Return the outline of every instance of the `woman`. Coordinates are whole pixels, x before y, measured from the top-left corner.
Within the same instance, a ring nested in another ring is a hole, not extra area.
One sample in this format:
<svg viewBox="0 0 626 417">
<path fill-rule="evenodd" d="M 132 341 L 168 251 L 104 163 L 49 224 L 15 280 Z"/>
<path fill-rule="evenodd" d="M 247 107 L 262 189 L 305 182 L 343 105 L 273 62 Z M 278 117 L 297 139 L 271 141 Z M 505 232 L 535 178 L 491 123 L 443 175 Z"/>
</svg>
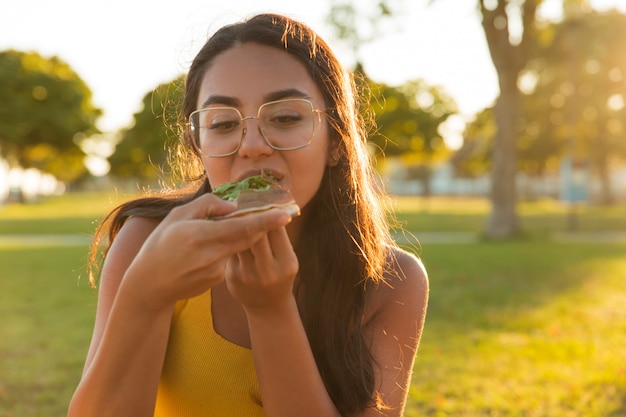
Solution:
<svg viewBox="0 0 626 417">
<path fill-rule="evenodd" d="M 109 226 L 109 244 L 101 271 L 98 307 L 93 336 L 82 378 L 70 406 L 70 416 L 114 415 L 119 416 L 402 416 L 414 360 L 424 322 L 428 291 L 426 274 L 418 259 L 397 247 L 391 239 L 378 189 L 367 157 L 365 133 L 354 96 L 354 85 L 329 48 L 310 28 L 280 15 L 260 15 L 238 24 L 224 27 L 211 37 L 196 57 L 187 75 L 183 115 L 189 126 L 184 136 L 193 155 L 186 167 L 201 165 L 203 171 L 193 193 L 175 197 L 146 198 L 124 204 L 113 213 Z M 290 190 L 301 209 L 301 216 L 293 219 L 281 210 L 219 220 L 206 219 L 231 213 L 236 207 L 210 193 L 215 187 L 263 172 L 271 172 L 283 188 Z M 287 135 L 273 127 L 273 123 L 298 125 Z"/>
</svg>

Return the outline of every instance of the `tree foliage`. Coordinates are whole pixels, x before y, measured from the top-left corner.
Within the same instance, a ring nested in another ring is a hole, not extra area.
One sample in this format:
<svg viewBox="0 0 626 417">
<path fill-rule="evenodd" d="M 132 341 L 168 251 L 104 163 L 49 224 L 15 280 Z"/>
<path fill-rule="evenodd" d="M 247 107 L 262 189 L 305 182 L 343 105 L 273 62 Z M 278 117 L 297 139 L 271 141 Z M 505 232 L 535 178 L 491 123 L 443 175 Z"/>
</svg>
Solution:
<svg viewBox="0 0 626 417">
<path fill-rule="evenodd" d="M 529 97 L 533 104 L 528 106 L 528 117 L 533 119 L 535 137 L 531 138 L 533 143 L 547 143 L 560 154 L 568 154 L 578 163 L 591 165 L 602 181 L 604 194 L 601 199 L 607 203 L 611 202 L 609 175 L 611 159 L 619 156 L 626 158 L 626 54 L 626 16 L 615 11 L 607 13 L 575 11 L 570 7 L 570 12 L 563 21 L 553 25 L 550 35 L 539 46 L 537 57 L 528 66 L 528 75 L 536 80 L 536 87 Z"/>
<path fill-rule="evenodd" d="M 115 152 L 109 159 L 111 166 L 111 174 L 118 177 L 138 179 L 144 181 L 154 181 L 160 179 L 167 168 L 170 147 L 171 143 L 177 141 L 179 137 L 178 126 L 178 116 L 183 97 L 184 77 L 180 77 L 170 82 L 162 84 L 144 96 L 142 103 L 142 109 L 134 115 L 134 122 L 133 126 L 122 131 Z"/>
<path fill-rule="evenodd" d="M 382 25 L 385 21 L 394 19 L 399 14 L 398 10 L 402 8 L 400 3 L 404 0 L 379 0 L 376 2 L 359 2 L 358 4 L 352 0 L 332 0 L 330 10 L 326 17 L 326 23 L 334 30 L 337 37 L 343 41 L 354 55 L 355 65 L 358 69 L 361 65 L 362 60 L 359 54 L 364 45 L 374 40 L 381 35 L 382 29 Z"/>
<path fill-rule="evenodd" d="M 413 80 L 396 87 L 392 87 L 384 84 L 370 81 L 369 86 L 372 93 L 372 98 L 370 105 L 374 113 L 377 131 L 370 138 L 370 142 L 375 145 L 379 155 L 394 156 L 407 156 L 415 161 L 428 164 L 446 154 L 447 149 L 439 131 L 440 126 L 448 117 L 457 112 L 457 106 L 453 99 L 440 88 L 428 85 L 422 80 Z"/>
<path fill-rule="evenodd" d="M 495 121 L 493 114 L 493 108 L 486 108 L 475 116 L 474 120 L 466 125 L 463 137 L 463 144 L 461 148 L 455 152 L 450 161 L 454 168 L 457 176 L 467 178 L 474 178 L 487 173 L 491 171 L 492 163 L 491 154 L 496 130 Z"/>
<path fill-rule="evenodd" d="M 428 181 L 433 163 L 447 153 L 447 149 L 439 131 L 441 124 L 451 115 L 457 113 L 457 106 L 453 99 L 441 88 L 427 85 L 423 80 L 412 80 L 395 87 L 369 79 L 358 54 L 364 45 L 381 36 L 383 22 L 398 18 L 401 8 L 401 1 L 383 0 L 371 3 L 359 3 L 348 0 L 339 0 L 332 3 L 327 21 L 340 39 L 348 45 L 355 55 L 355 72 L 365 85 L 364 89 L 371 93 L 363 106 L 364 118 L 369 119 L 369 112 L 373 113 L 376 129 L 368 139 L 377 157 L 402 157 L 409 167 L 409 176 L 423 181 L 425 189 L 428 193 Z"/>
<path fill-rule="evenodd" d="M 83 163 L 84 154 L 79 147 L 80 140 L 97 131 L 95 124 L 102 111 L 92 104 L 92 93 L 83 80 L 73 71 L 69 65 L 57 57 L 45 58 L 38 53 L 7 50 L 0 53 L 0 100 L 3 104 L 0 108 L 0 155 L 12 165 L 27 168 L 33 167 L 52 174 L 62 181 L 69 182 L 77 179 L 87 171 Z"/>
<path fill-rule="evenodd" d="M 626 50 L 626 16 L 616 12 L 599 13 L 594 11 L 573 13 L 573 5 L 563 21 L 545 23 L 540 30 L 532 56 L 521 73 L 519 84 L 523 93 L 521 101 L 522 115 L 517 134 L 517 169 L 530 175 L 541 175 L 548 171 L 554 172 L 564 155 L 573 156 L 578 163 L 591 165 L 598 176 L 604 183 L 602 200 L 609 203 L 612 199 L 608 173 L 612 157 L 626 157 L 626 57 L 620 52 Z M 491 170 L 491 154 L 495 133 L 495 121 L 493 108 L 482 111 L 466 129 L 463 148 L 452 158 L 459 175 L 472 176 Z"/>
</svg>

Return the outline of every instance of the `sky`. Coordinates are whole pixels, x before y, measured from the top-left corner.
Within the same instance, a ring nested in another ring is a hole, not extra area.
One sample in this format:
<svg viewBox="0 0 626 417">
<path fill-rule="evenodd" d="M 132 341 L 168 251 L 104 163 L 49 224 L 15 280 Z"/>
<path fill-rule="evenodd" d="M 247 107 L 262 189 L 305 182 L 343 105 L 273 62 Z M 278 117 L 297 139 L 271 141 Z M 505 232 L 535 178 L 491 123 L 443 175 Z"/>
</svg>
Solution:
<svg viewBox="0 0 626 417">
<path fill-rule="evenodd" d="M 333 34 L 325 20 L 329 0 L 109 0 L 0 0 L 0 49 L 35 50 L 45 56 L 57 56 L 66 61 L 91 88 L 95 105 L 105 110 L 98 127 L 111 132 L 131 124 L 133 112 L 139 111 L 143 96 L 159 84 L 170 81 L 186 71 L 191 61 L 208 36 L 224 24 L 235 22 L 259 12 L 278 12 L 305 22 L 329 42 L 345 65 L 351 66 L 354 56 Z M 385 27 L 381 38 L 365 46 L 361 53 L 365 70 L 372 79 L 392 85 L 398 85 L 408 80 L 423 79 L 429 84 L 439 86 L 456 100 L 462 117 L 451 128 L 451 137 L 462 128 L 463 121 L 470 120 L 475 113 L 492 104 L 498 94 L 497 77 L 490 58 L 476 7 L 477 0 L 439 0 L 428 6 L 429 0 L 403 0 L 404 8 L 392 27 Z M 617 5 L 626 12 L 626 0 L 597 0 L 592 2 L 594 7 L 605 8 Z M 557 0 L 546 0 L 545 13 L 558 13 Z"/>
</svg>

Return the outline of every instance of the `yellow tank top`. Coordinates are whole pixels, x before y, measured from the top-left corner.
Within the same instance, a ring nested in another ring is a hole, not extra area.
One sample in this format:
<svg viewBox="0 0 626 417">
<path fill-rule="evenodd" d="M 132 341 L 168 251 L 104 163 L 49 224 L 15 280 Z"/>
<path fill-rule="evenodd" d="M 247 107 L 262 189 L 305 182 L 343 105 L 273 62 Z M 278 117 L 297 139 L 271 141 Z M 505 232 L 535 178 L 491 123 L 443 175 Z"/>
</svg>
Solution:
<svg viewBox="0 0 626 417">
<path fill-rule="evenodd" d="M 220 417 L 260 417 L 264 416 L 251 350 L 227 341 L 214 331 L 211 309 L 211 292 L 207 291 L 200 296 L 178 302 L 173 316 L 170 336 L 156 402 L 155 417 L 199 417 L 203 416 Z"/>
</svg>

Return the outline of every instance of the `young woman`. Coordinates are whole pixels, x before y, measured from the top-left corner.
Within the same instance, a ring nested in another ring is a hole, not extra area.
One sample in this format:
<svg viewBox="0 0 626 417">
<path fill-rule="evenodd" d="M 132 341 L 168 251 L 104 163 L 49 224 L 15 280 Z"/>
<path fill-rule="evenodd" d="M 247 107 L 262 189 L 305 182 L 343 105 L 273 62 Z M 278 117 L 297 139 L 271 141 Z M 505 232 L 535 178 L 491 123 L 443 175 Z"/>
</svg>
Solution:
<svg viewBox="0 0 626 417">
<path fill-rule="evenodd" d="M 353 82 L 328 47 L 309 27 L 280 15 L 261 15 L 221 29 L 201 49 L 188 72 L 182 115 L 188 124 L 185 139 L 193 157 L 186 167 L 200 167 L 192 192 L 174 197 L 144 198 L 121 205 L 109 218 L 107 251 L 100 275 L 98 304 L 94 332 L 83 375 L 70 406 L 69 416 L 363 416 L 402 416 L 425 316 L 428 290 L 426 274 L 418 258 L 398 248 L 391 239 L 379 189 L 368 160 L 364 127 L 358 111 Z M 234 211 L 234 205 L 211 194 L 216 186 L 270 171 L 282 187 L 291 191 L 302 212 L 293 221 L 288 213 L 277 209 L 241 217 L 209 220 Z"/>
</svg>

